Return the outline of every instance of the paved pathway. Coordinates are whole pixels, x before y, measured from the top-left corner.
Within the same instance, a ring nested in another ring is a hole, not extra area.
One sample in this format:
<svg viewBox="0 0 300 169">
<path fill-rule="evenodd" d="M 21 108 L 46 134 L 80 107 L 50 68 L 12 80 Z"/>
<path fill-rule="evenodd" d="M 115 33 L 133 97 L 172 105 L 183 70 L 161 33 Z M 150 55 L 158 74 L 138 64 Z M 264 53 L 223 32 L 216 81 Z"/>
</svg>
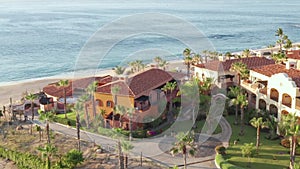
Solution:
<svg viewBox="0 0 300 169">
<path fill-rule="evenodd" d="M 143 156 L 148 158 L 161 164 L 161 165 L 171 167 L 175 165 L 182 165 L 183 161 L 182 157 L 178 156 L 173 157 L 168 153 L 164 153 L 169 149 L 170 149 L 172 144 L 175 140 L 174 136 L 166 136 L 158 138 L 152 139 L 147 139 L 139 140 L 135 139 L 131 143 L 135 146 L 131 153 L 135 156 L 139 156 L 141 152 L 143 152 Z M 206 136 L 209 140 L 200 145 L 199 145 L 198 149 L 201 151 L 202 155 L 191 157 L 187 159 L 187 163 L 194 163 L 193 165 L 189 165 L 189 168 L 200 168 L 198 169 L 216 168 L 214 164 L 214 151 L 215 144 L 223 143 L 224 146 L 228 146 L 228 143 L 232 132 L 229 124 L 224 117 L 222 117 L 219 124 L 222 129 L 222 133 L 214 135 L 209 138 Z M 105 149 L 111 152 L 114 148 L 116 144 L 116 141 L 110 138 L 101 135 L 95 134 L 81 130 L 81 139 L 83 140 L 95 142 L 95 143 L 101 145 Z M 53 130 L 76 138 L 76 129 L 74 128 L 63 125 L 56 123 L 51 123 L 49 127 Z M 45 125 L 37 120 L 34 120 L 34 123 L 44 126 Z M 201 162 L 205 160 L 207 162 Z M 202 138 L 205 137 L 203 134 Z"/>
</svg>

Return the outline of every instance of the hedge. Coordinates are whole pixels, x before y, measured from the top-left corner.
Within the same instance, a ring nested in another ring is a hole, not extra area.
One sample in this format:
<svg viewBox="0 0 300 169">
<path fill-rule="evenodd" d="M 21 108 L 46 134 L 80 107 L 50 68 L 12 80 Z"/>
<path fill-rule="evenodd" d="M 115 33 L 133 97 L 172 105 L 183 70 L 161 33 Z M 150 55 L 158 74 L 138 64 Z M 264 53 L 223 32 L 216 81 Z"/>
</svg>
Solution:
<svg viewBox="0 0 300 169">
<path fill-rule="evenodd" d="M 38 157 L 34 155 L 26 153 L 23 153 L 12 150 L 7 149 L 1 146 L 0 147 L 0 157 L 5 158 L 3 159 L 8 159 L 12 161 L 17 165 L 19 169 L 29 169 L 27 168 L 34 169 L 44 169 L 45 167 L 45 163 Z"/>
<path fill-rule="evenodd" d="M 230 163 L 226 160 L 224 158 L 221 154 L 217 154 L 215 158 L 215 161 L 217 165 L 218 166 L 222 169 L 244 169 L 244 168 L 236 166 Z"/>
<path fill-rule="evenodd" d="M 53 121 L 58 123 L 70 126 L 74 126 L 75 128 L 76 124 L 76 120 L 69 119 L 63 118 L 62 118 L 55 116 L 55 117 Z"/>
</svg>

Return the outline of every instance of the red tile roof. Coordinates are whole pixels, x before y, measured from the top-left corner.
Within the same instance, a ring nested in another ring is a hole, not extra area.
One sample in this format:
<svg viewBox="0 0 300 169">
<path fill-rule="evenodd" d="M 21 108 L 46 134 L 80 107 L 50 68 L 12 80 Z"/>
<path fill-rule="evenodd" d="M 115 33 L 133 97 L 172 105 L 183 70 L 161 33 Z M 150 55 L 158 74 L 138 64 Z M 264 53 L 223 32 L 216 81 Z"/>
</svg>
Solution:
<svg viewBox="0 0 300 169">
<path fill-rule="evenodd" d="M 160 69 L 157 69 L 153 68 L 140 73 L 132 77 L 130 77 L 127 81 L 127 85 L 124 81 L 118 80 L 109 84 L 108 84 L 98 87 L 97 92 L 110 94 L 112 85 L 120 85 L 121 91 L 119 92 L 120 94 L 133 96 L 137 98 L 143 95 L 148 95 L 150 91 L 157 88 L 174 79 L 171 74 L 167 72 Z"/>
<path fill-rule="evenodd" d="M 293 59 L 295 59 L 300 60 L 300 50 L 293 50 L 291 51 L 287 51 L 287 54 L 286 54 L 288 58 Z"/>
<path fill-rule="evenodd" d="M 97 85 L 102 85 L 112 81 L 112 77 L 108 75 L 107 76 L 99 77 L 91 77 L 79 79 L 69 81 L 69 85 L 65 87 L 66 92 L 66 96 L 72 96 L 75 89 L 84 89 L 90 84 L 94 81 L 96 81 L 100 84 Z M 57 86 L 58 82 L 47 85 L 43 89 L 43 91 L 47 94 L 58 98 L 63 97 L 63 87 L 61 87 Z"/>
<path fill-rule="evenodd" d="M 254 71 L 267 76 L 270 77 L 275 74 L 281 73 L 285 73 L 295 82 L 298 87 L 300 87 L 300 70 L 294 69 L 295 68 L 285 69 L 287 68 L 283 65 L 277 64 L 273 64 L 275 65 L 268 65 L 257 68 L 254 68 L 253 71 Z"/>
<path fill-rule="evenodd" d="M 197 66 L 195 67 L 210 69 L 208 70 L 219 71 L 229 71 L 230 67 L 231 67 L 232 63 L 238 62 L 242 62 L 247 65 L 248 68 L 251 69 L 257 67 L 266 65 L 275 64 L 275 61 L 273 60 L 268 59 L 264 57 L 247 57 L 249 58 L 245 58 L 228 60 L 222 62 L 217 60 L 202 64 L 195 65 Z"/>
</svg>

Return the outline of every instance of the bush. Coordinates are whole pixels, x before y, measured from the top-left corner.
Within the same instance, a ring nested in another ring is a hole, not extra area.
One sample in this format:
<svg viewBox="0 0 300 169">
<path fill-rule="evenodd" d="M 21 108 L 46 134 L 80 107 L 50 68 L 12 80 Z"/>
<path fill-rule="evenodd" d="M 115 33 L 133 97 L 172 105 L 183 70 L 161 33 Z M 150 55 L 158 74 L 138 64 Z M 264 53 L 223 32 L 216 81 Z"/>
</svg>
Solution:
<svg viewBox="0 0 300 169">
<path fill-rule="evenodd" d="M 224 147 L 225 146 L 219 145 L 215 147 L 215 152 L 218 154 L 225 155 L 226 153 L 226 148 Z"/>
<path fill-rule="evenodd" d="M 217 154 L 215 158 L 215 161 L 218 166 L 222 169 L 242 169 L 244 168 L 240 167 L 234 165 L 230 163 L 226 160 L 224 158 L 221 154 Z"/>
<path fill-rule="evenodd" d="M 76 166 L 84 161 L 83 154 L 83 153 L 75 149 L 70 150 L 63 158 L 64 160 L 63 162 L 67 167 L 72 168 L 76 167 Z"/>
<path fill-rule="evenodd" d="M 74 126 L 75 128 L 76 124 L 76 121 L 71 119 L 62 118 L 55 116 L 54 121 L 55 122 L 66 125 L 70 126 Z"/>
</svg>

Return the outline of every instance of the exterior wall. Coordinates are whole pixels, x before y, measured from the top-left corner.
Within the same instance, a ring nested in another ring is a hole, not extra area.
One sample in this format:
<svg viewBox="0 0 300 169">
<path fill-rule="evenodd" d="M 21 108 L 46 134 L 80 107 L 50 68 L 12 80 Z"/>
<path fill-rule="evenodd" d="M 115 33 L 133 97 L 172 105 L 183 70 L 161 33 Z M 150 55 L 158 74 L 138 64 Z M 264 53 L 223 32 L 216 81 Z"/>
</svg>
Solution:
<svg viewBox="0 0 300 169">
<path fill-rule="evenodd" d="M 215 79 L 215 82 L 218 78 L 218 72 L 216 71 L 209 70 L 204 68 L 194 67 L 194 76 L 198 77 L 198 78 L 202 79 L 202 75 L 203 73 L 205 77 L 213 78 L 214 81 Z"/>
<path fill-rule="evenodd" d="M 107 107 L 107 101 L 109 101 L 113 102 L 114 99 L 112 95 L 110 94 L 95 93 L 95 100 L 101 100 L 103 104 L 102 106 L 97 105 L 98 112 L 102 111 L 100 110 L 105 110 L 105 111 L 107 115 L 113 111 L 113 104 L 111 107 Z M 117 101 L 118 105 L 121 105 L 127 107 L 133 107 L 134 105 L 134 99 L 133 97 L 123 96 L 117 96 Z"/>
<path fill-rule="evenodd" d="M 267 94 L 260 92 L 261 89 L 257 87 L 256 88 L 252 87 L 255 85 L 246 85 L 242 82 L 242 87 L 246 88 L 249 91 L 253 93 L 257 96 L 256 99 L 256 109 L 260 108 L 259 107 L 259 100 L 261 99 L 265 101 L 266 103 L 266 109 L 270 111 L 270 106 L 273 105 L 277 107 L 278 111 L 278 120 L 282 119 L 281 118 L 281 112 L 285 111 L 291 113 L 296 113 L 297 116 L 300 116 L 300 110 L 296 109 L 296 97 L 299 96 L 299 89 L 291 78 L 289 78 L 287 74 L 283 73 L 276 74 L 270 77 L 263 75 L 253 71 L 250 71 L 250 77 L 253 81 L 251 82 L 255 82 L 255 80 L 266 80 L 268 81 L 267 90 Z M 278 101 L 273 101 L 275 100 L 271 99 L 272 94 L 271 93 L 271 89 L 276 89 L 279 93 L 278 97 Z M 284 101 L 288 101 L 291 100 L 291 105 L 290 107 L 281 103 Z"/>
</svg>

